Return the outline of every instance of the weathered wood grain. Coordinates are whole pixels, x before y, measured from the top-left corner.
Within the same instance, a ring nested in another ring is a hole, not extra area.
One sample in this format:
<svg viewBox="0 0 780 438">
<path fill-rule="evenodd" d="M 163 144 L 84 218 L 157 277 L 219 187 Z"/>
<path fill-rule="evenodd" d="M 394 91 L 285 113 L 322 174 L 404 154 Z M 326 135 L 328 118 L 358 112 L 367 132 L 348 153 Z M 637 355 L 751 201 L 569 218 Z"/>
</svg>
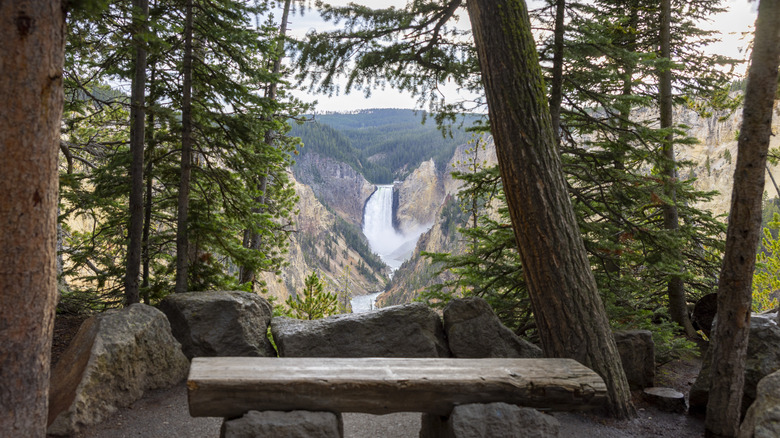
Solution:
<svg viewBox="0 0 780 438">
<path fill-rule="evenodd" d="M 385 414 L 395 412 L 423 412 L 441 415 L 448 415 L 454 406 L 458 404 L 502 402 L 549 410 L 576 410 L 600 406 L 606 401 L 606 389 L 603 379 L 593 371 L 571 359 L 514 359 L 370 358 L 222 358 L 193 358 L 188 381 L 189 408 L 191 416 L 237 417 L 251 410 L 302 410 Z"/>
</svg>

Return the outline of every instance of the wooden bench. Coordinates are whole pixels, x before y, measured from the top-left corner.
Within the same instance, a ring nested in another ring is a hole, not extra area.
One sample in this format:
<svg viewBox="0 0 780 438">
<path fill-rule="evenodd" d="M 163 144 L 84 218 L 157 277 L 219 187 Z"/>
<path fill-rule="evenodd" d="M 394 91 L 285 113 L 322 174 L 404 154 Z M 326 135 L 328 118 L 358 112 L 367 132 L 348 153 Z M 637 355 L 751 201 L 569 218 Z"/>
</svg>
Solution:
<svg viewBox="0 0 780 438">
<path fill-rule="evenodd" d="M 601 406 L 606 399 L 606 389 L 603 379 L 590 369 L 571 359 L 474 359 L 418 358 L 252 358 L 223 357 L 193 359 L 187 384 L 190 414 L 194 417 L 238 417 L 251 410 L 260 411 L 270 410 L 283 411 L 299 410 L 383 414 L 395 412 L 422 412 L 448 416 L 454 406 L 462 404 L 502 402 L 546 410 L 577 410 Z"/>
</svg>

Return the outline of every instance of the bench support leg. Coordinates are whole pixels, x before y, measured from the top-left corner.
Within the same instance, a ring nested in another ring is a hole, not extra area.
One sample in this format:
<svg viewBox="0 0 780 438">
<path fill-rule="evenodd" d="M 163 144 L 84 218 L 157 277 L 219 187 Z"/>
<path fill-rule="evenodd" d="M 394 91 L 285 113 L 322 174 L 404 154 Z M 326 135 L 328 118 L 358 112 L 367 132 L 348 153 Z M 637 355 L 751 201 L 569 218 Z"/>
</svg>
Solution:
<svg viewBox="0 0 780 438">
<path fill-rule="evenodd" d="M 326 412 L 294 411 L 289 412 L 277 411 L 249 411 L 240 418 L 232 419 L 225 419 L 222 425 L 220 438 L 256 438 L 275 437 L 298 438 L 343 438 L 343 423 L 341 414 Z"/>
</svg>

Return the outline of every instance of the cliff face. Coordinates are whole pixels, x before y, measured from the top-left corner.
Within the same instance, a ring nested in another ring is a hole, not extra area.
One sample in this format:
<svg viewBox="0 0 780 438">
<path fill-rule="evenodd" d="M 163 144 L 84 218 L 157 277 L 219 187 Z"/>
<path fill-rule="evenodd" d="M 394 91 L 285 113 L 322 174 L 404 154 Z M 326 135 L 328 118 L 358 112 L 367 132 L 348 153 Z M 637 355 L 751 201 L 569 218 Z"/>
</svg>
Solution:
<svg viewBox="0 0 780 438">
<path fill-rule="evenodd" d="M 455 151 L 446 168 L 444 173 L 443 180 L 444 190 L 447 195 L 453 195 L 459 192 L 463 182 L 452 177 L 452 172 L 456 171 L 463 172 L 467 172 L 469 168 L 470 163 L 477 162 L 481 168 L 490 167 L 498 164 L 495 148 L 492 137 L 488 137 L 477 145 L 472 144 L 459 146 Z"/>
<path fill-rule="evenodd" d="M 428 200 L 420 203 L 428 209 L 428 214 L 432 219 L 433 226 L 420 237 L 412 257 L 395 272 L 386 292 L 379 297 L 377 302 L 380 307 L 411 302 L 428 286 L 443 281 L 452 274 L 447 272 L 437 275 L 438 267 L 433 265 L 429 259 L 420 255 L 423 252 L 443 252 L 458 253 L 464 251 L 465 245 L 457 231 L 458 221 L 453 218 L 459 215 L 460 208 L 458 204 L 457 194 L 463 184 L 451 176 L 452 171 L 467 171 L 470 162 L 476 159 L 484 167 L 495 165 L 497 161 L 494 143 L 490 140 L 483 145 L 478 145 L 475 150 L 473 145 L 463 145 L 457 148 L 444 173 L 428 179 L 418 178 L 417 181 L 427 181 L 429 186 L 436 184 L 443 194 L 435 206 Z M 412 196 L 406 196 L 406 203 L 411 204 L 416 202 Z M 434 192 L 433 190 L 417 189 L 418 193 Z M 430 171 L 426 169 L 418 173 L 423 175 Z M 408 179 L 404 183 L 412 186 Z M 410 208 L 406 211 L 417 211 Z"/>
<path fill-rule="evenodd" d="M 294 167 L 295 176 L 301 183 L 310 187 L 314 195 L 323 203 L 333 210 L 342 218 L 351 224 L 360 226 L 362 222 L 363 208 L 367 199 L 374 192 L 374 186 L 367 181 L 364 177 L 347 164 L 328 157 L 324 157 L 316 153 L 310 152 L 300 157 Z"/>
<path fill-rule="evenodd" d="M 407 234 L 424 227 L 431 227 L 436 217 L 438 208 L 443 202 L 445 195 L 443 180 L 436 170 L 434 162 L 432 159 L 423 163 L 416 169 L 403 181 L 395 185 L 398 198 L 398 204 L 394 219 L 400 232 Z"/>
<path fill-rule="evenodd" d="M 395 215 L 396 223 L 400 232 L 407 233 L 423 227 L 430 227 L 439 216 L 441 207 L 446 197 L 457 194 L 462 184 L 459 180 L 454 179 L 451 174 L 454 171 L 468 171 L 469 163 L 475 160 L 483 167 L 488 167 L 497 164 L 496 150 L 491 138 L 482 144 L 478 145 L 460 145 L 455 151 L 443 172 L 437 171 L 433 160 L 425 161 L 403 181 L 395 184 L 395 189 L 398 193 L 398 206 Z"/>
<path fill-rule="evenodd" d="M 702 203 L 698 206 L 718 214 L 727 214 L 730 208 L 730 202 L 737 156 L 737 139 L 742 121 L 742 109 L 738 108 L 731 116 L 724 112 L 716 113 L 710 118 L 701 118 L 691 110 L 678 110 L 675 114 L 675 121 L 689 126 L 689 134 L 699 140 L 698 144 L 676 148 L 677 160 L 690 160 L 697 164 L 692 173 L 697 179 L 695 186 L 701 190 L 716 190 L 720 193 L 710 201 Z M 771 181 L 770 173 L 780 185 L 780 165 L 769 164 L 769 174 L 766 175 L 765 190 L 769 198 L 780 197 L 780 193 Z M 780 130 L 780 106 L 776 106 L 773 121 L 773 131 L 776 135 Z M 774 135 L 770 140 L 770 149 L 780 147 L 780 137 Z M 686 177 L 691 175 L 680 175 Z"/>
<path fill-rule="evenodd" d="M 312 188 L 296 181 L 295 186 L 296 193 L 300 199 L 297 205 L 299 212 L 296 218 L 296 232 L 291 234 L 291 242 L 287 258 L 288 266 L 284 267 L 278 276 L 271 273 L 264 273 L 260 278 L 266 281 L 269 294 L 282 302 L 294 291 L 298 292 L 304 289 L 304 278 L 316 270 L 326 282 L 330 291 L 342 291 L 347 289 L 352 296 L 375 292 L 384 289 L 387 271 L 374 260 L 369 260 L 365 251 L 359 249 L 355 242 L 362 237 L 359 228 L 338 217 L 324 206 L 315 196 Z"/>
</svg>

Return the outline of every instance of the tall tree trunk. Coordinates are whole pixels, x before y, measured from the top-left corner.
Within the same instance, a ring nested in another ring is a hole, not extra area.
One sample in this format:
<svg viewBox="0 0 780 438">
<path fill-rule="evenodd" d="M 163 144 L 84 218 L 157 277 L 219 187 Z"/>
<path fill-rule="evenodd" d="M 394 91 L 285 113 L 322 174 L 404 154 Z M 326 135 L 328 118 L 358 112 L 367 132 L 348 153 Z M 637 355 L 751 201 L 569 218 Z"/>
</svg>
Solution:
<svg viewBox="0 0 780 438">
<path fill-rule="evenodd" d="M 182 293 L 188 291 L 188 267 L 189 263 L 188 216 L 193 141 L 192 132 L 192 109 L 193 31 L 193 0 L 187 0 L 186 4 L 184 36 L 185 40 L 183 66 L 182 127 L 181 177 L 178 197 L 177 230 L 176 242 L 177 250 L 175 293 Z"/>
<path fill-rule="evenodd" d="M 503 184 L 543 350 L 547 356 L 573 358 L 592 368 L 604 378 L 608 389 L 608 408 L 615 417 L 624 418 L 635 415 L 627 382 L 579 230 L 566 186 L 552 128 L 543 81 L 525 3 L 520 0 L 467 0 L 468 8 L 487 97 L 491 127 L 494 136 Z"/>
<path fill-rule="evenodd" d="M 718 286 L 718 309 L 716 326 L 712 335 L 712 348 L 711 385 L 707 407 L 705 427 L 708 437 L 735 437 L 739 426 L 743 392 L 745 364 L 751 313 L 751 287 L 757 247 L 761 234 L 761 210 L 765 179 L 764 175 L 769 142 L 772 132 L 771 126 L 780 59 L 780 0 L 762 0 L 759 5 L 756 33 L 747 82 L 743 112 L 743 120 L 738 141 L 738 151 L 723 265 Z"/>
<path fill-rule="evenodd" d="M 149 293 L 151 256 L 150 239 L 153 201 L 153 188 L 152 163 L 148 162 L 146 168 L 146 189 L 142 238 L 141 265 L 142 263 L 141 276 L 141 288 L 143 291 L 143 300 L 145 304 L 151 304 Z"/>
<path fill-rule="evenodd" d="M 57 292 L 56 264 L 58 185 L 57 160 L 60 142 L 60 127 L 63 104 L 63 72 L 65 33 L 65 20 L 63 3 L 56 1 L 18 0 L 0 2 L 0 64 L 3 76 L 0 84 L 0 156 L 4 162 L 0 182 L 0 432 L 5 437 L 45 437 L 47 419 L 51 343 Z"/>
<path fill-rule="evenodd" d="M 556 145 L 560 146 L 561 142 L 560 134 L 562 94 L 563 86 L 563 68 L 564 38 L 565 30 L 564 26 L 565 0 L 557 0 L 554 31 L 554 40 L 552 78 L 550 101 L 550 111 L 553 133 Z"/>
<path fill-rule="evenodd" d="M 125 305 L 138 303 L 140 299 L 139 288 L 139 278 L 141 258 L 144 215 L 143 195 L 144 191 L 144 154 L 145 132 L 145 99 L 147 56 L 146 44 L 144 38 L 146 31 L 146 23 L 149 11 L 148 0 L 133 0 L 133 37 L 135 48 L 135 69 L 132 83 L 131 100 L 131 108 L 130 147 L 132 158 L 130 169 L 131 186 L 129 200 L 129 211 L 128 242 L 125 284 Z"/>
<path fill-rule="evenodd" d="M 145 164 L 144 178 L 146 179 L 145 186 L 146 193 L 144 199 L 144 215 L 142 236 L 141 259 L 141 289 L 143 292 L 143 302 L 150 305 L 149 289 L 151 254 L 150 241 L 153 201 L 153 157 L 155 146 L 155 119 L 153 110 L 148 112 L 147 119 L 147 125 L 146 132 L 148 139 L 148 154 L 150 158 Z M 154 85 L 156 77 L 156 70 L 153 63 L 151 70 L 150 83 Z M 156 100 L 153 91 L 149 97 L 149 106 L 153 105 Z"/>
<path fill-rule="evenodd" d="M 273 77 L 276 77 L 281 71 L 282 58 L 284 57 L 284 47 L 291 5 L 292 0 L 285 0 L 280 26 L 275 56 L 272 68 Z M 244 234 L 244 246 L 258 252 L 262 244 L 260 233 L 247 229 Z M 262 213 L 262 206 L 265 202 L 265 193 L 267 189 L 269 175 L 262 175 L 258 184 L 260 195 L 256 200 L 258 207 L 255 213 Z M 256 275 L 255 269 L 248 266 L 241 266 L 239 274 L 239 283 L 253 282 Z M 268 86 L 266 96 L 270 102 L 277 101 L 278 83 L 275 78 L 274 81 Z M 274 140 L 274 134 L 272 130 L 267 130 L 264 135 L 264 142 L 270 146 Z"/>
<path fill-rule="evenodd" d="M 671 39 L 671 0 L 662 0 L 661 4 L 660 49 L 660 57 L 667 60 L 665 66 L 659 70 L 659 90 L 660 120 L 661 129 L 672 129 L 673 123 L 672 76 L 670 43 Z M 663 160 L 663 173 L 667 179 L 664 185 L 665 196 L 670 200 L 662 206 L 665 227 L 670 233 L 675 235 L 679 234 L 679 221 L 678 210 L 676 206 L 676 187 L 677 174 L 673 132 L 670 131 L 663 140 L 662 148 Z M 696 333 L 693 327 L 688 313 L 683 280 L 679 274 L 675 274 L 670 279 L 667 286 L 668 304 L 671 319 L 682 327 L 688 337 L 694 337 Z M 679 270 L 682 268 L 682 255 L 679 248 L 672 248 L 672 256 Z"/>
</svg>

